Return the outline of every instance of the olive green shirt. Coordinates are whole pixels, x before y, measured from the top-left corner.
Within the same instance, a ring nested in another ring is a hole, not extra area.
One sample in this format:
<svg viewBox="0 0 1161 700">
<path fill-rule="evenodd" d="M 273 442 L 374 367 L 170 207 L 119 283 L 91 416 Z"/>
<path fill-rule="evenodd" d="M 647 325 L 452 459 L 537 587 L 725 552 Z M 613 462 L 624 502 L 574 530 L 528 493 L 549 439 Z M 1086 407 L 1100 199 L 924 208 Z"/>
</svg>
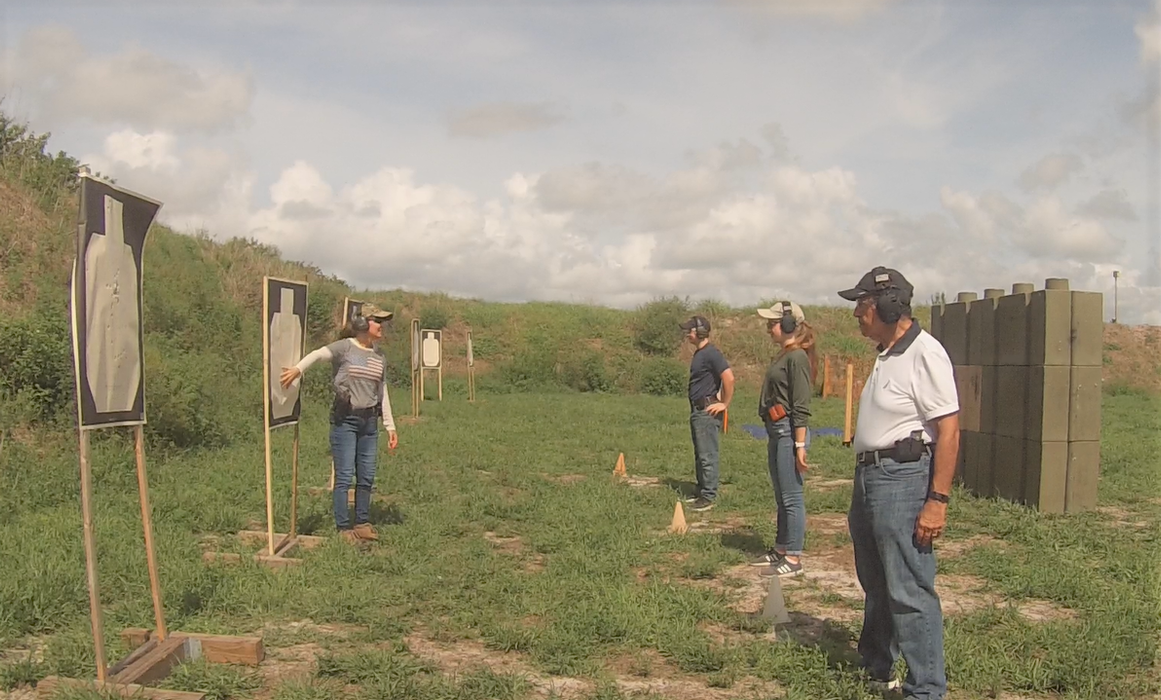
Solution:
<svg viewBox="0 0 1161 700">
<path fill-rule="evenodd" d="M 810 361 L 806 352 L 801 349 L 794 349 L 775 358 L 768 367 L 762 384 L 759 407 L 760 417 L 765 421 L 769 421 L 767 411 L 770 406 L 779 404 L 786 408 L 794 427 L 807 427 L 811 416 L 810 403 L 813 391 Z"/>
</svg>

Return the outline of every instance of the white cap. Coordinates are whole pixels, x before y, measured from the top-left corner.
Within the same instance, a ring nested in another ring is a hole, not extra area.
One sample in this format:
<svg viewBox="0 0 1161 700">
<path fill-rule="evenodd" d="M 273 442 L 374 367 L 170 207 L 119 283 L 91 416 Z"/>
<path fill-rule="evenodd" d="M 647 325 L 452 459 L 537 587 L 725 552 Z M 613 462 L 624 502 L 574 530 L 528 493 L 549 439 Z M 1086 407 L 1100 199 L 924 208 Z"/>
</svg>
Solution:
<svg viewBox="0 0 1161 700">
<path fill-rule="evenodd" d="M 768 309 L 758 309 L 757 312 L 760 317 L 768 319 L 780 320 L 789 308 L 789 312 L 798 324 L 805 321 L 804 313 L 799 305 L 790 301 L 778 301 Z"/>
</svg>

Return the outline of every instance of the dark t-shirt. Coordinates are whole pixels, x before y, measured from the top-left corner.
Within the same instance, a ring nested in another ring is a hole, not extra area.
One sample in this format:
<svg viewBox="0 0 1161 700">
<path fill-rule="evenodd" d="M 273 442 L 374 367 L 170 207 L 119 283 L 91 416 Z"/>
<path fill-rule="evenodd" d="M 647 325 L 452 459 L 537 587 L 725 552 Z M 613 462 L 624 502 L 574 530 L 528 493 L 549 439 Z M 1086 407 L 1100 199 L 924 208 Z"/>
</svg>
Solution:
<svg viewBox="0 0 1161 700">
<path fill-rule="evenodd" d="M 729 368 L 729 364 L 720 351 L 713 344 L 708 344 L 701 349 L 696 351 L 691 361 L 688 397 L 691 402 L 703 398 L 716 395 L 721 390 L 721 374 Z"/>
</svg>

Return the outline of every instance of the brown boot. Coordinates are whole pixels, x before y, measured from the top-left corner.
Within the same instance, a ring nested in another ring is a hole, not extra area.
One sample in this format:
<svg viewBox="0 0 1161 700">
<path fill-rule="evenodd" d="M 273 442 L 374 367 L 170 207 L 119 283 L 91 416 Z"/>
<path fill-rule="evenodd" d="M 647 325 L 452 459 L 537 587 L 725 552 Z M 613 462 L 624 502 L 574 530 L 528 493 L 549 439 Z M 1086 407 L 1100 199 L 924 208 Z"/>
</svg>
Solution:
<svg viewBox="0 0 1161 700">
<path fill-rule="evenodd" d="M 352 530 L 340 530 L 339 533 L 340 538 L 347 544 L 356 545 L 359 543 L 359 536 Z"/>
<path fill-rule="evenodd" d="M 353 530 L 354 534 L 360 539 L 371 541 L 375 541 L 378 540 L 378 535 L 372 526 L 368 523 L 362 523 L 356 525 Z"/>
</svg>

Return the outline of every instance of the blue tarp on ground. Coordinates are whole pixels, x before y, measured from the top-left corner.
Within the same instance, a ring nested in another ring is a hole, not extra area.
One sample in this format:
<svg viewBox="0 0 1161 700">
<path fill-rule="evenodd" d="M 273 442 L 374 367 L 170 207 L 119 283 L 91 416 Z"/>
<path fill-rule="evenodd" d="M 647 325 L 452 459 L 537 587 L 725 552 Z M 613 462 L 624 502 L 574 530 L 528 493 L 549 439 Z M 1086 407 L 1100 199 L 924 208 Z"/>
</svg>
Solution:
<svg viewBox="0 0 1161 700">
<path fill-rule="evenodd" d="M 824 428 L 811 428 L 811 437 L 825 437 L 827 436 L 842 437 L 843 433 L 842 429 L 836 428 L 822 427 Z M 742 428 L 756 439 L 763 440 L 767 440 L 767 435 L 765 427 L 761 425 L 744 424 Z"/>
</svg>

